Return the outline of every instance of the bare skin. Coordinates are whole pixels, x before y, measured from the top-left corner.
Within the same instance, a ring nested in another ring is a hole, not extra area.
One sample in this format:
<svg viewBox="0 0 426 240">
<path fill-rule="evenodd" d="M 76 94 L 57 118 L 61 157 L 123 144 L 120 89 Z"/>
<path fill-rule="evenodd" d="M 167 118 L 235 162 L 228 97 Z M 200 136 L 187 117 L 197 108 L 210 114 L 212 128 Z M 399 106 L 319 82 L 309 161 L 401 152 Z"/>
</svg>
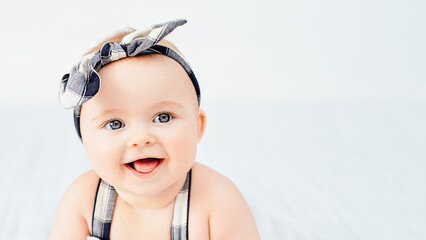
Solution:
<svg viewBox="0 0 426 240">
<path fill-rule="evenodd" d="M 189 239 L 260 239 L 254 219 L 246 202 L 234 184 L 226 177 L 202 164 L 196 162 L 193 167 L 193 171 L 189 217 Z M 84 239 L 90 234 L 94 199 L 99 178 L 94 171 L 90 170 L 79 177 L 70 187 L 62 198 L 49 239 Z M 138 216 L 127 212 L 117 198 L 111 233 L 111 239 L 170 239 L 170 229 L 173 211 L 173 203 L 163 209 L 151 210 L 146 210 L 144 216 L 141 212 Z"/>
<path fill-rule="evenodd" d="M 123 59 L 110 64 L 98 71 L 102 81 L 98 94 L 83 105 L 80 122 L 83 143 L 93 168 L 76 179 L 65 193 L 59 205 L 55 220 L 49 239 L 84 239 L 91 234 L 91 225 L 94 201 L 98 181 L 100 177 L 113 185 L 118 194 L 114 210 L 110 239 L 170 239 L 170 228 L 173 216 L 175 197 L 183 185 L 188 171 L 192 168 L 192 175 L 188 233 L 190 239 L 260 239 L 256 224 L 248 205 L 235 185 L 226 177 L 202 164 L 195 162 L 197 144 L 202 138 L 206 124 L 206 113 L 198 108 L 195 92 L 188 76 L 179 64 L 165 56 L 155 54 L 147 56 Z M 148 154 L 155 154 L 165 158 L 164 162 L 148 178 L 137 178 L 124 166 L 133 159 Z M 157 122 L 160 112 L 169 112 L 175 115 L 169 122 Z M 118 129 L 110 129 L 109 125 L 114 119 L 122 123 Z M 166 99 L 178 104 L 170 105 L 157 105 Z"/>
</svg>

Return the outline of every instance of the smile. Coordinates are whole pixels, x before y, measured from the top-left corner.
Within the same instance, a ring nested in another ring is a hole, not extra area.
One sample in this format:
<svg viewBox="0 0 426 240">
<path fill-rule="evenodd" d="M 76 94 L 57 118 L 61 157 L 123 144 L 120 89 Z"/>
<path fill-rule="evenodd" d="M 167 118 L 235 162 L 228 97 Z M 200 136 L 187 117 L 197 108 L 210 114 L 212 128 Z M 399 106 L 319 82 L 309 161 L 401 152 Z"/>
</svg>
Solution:
<svg viewBox="0 0 426 240">
<path fill-rule="evenodd" d="M 164 160 L 165 159 L 153 158 L 144 158 L 146 159 L 141 159 L 125 164 L 126 168 L 132 171 L 132 173 L 139 177 L 148 177 L 148 175 L 152 175 L 156 173 L 154 172 L 158 167 Z"/>
</svg>

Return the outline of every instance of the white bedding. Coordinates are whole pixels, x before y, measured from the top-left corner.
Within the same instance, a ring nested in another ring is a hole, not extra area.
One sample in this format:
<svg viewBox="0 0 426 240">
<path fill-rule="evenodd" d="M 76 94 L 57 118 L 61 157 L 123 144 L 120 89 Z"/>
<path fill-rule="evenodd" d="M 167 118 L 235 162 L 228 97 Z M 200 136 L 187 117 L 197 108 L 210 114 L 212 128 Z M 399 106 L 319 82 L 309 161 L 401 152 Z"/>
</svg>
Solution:
<svg viewBox="0 0 426 240">
<path fill-rule="evenodd" d="M 248 202 L 256 219 L 262 239 L 325 239 L 329 240 L 374 239 L 424 239 L 426 235 L 426 126 L 426 106 L 420 101 L 372 101 L 342 103 L 230 104 L 204 107 L 208 118 L 206 132 L 199 146 L 197 160 L 228 176 L 239 188 Z M 9 108 L 3 107 L 0 112 L 1 119 L 0 138 L 1 147 L 0 156 L 0 239 L 47 239 L 58 203 L 62 194 L 75 177 L 90 168 L 85 152 L 74 130 L 71 112 L 58 107 Z"/>
</svg>

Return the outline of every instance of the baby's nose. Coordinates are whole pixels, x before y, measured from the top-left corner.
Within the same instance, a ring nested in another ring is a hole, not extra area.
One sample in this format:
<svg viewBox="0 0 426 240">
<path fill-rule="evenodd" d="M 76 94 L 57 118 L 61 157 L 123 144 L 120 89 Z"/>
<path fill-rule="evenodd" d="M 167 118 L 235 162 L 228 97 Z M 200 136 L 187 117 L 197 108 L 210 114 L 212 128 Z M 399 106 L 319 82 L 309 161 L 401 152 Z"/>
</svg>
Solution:
<svg viewBox="0 0 426 240">
<path fill-rule="evenodd" d="M 133 131 L 133 133 L 130 137 L 127 144 L 127 147 L 131 148 L 134 147 L 142 147 L 146 145 L 151 145 L 156 142 L 155 138 L 152 133 L 151 133 L 146 129 L 142 130 L 137 130 Z"/>
</svg>

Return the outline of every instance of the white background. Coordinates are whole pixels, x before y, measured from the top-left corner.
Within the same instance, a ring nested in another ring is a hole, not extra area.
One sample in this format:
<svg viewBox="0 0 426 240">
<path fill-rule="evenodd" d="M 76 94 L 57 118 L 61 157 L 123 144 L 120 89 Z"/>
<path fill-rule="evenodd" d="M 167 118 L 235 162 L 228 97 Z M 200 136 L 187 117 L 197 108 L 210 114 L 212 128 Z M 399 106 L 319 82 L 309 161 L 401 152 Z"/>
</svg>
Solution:
<svg viewBox="0 0 426 240">
<path fill-rule="evenodd" d="M 332 1 L 174 1 L 18 1 L 0 0 L 0 116 L 3 124 L 0 133 L 0 239 L 47 239 L 59 199 L 72 180 L 91 167 L 73 128 L 71 111 L 61 109 L 58 97 L 59 80 L 83 54 L 107 35 L 123 27 L 145 28 L 153 24 L 184 17 L 189 22 L 175 31 L 167 38 L 175 43 L 192 65 L 200 83 L 202 95 L 201 106 L 207 112 L 208 124 L 204 138 L 199 146 L 197 160 L 224 174 L 234 181 L 250 204 L 263 239 L 426 239 L 426 148 L 426 118 L 425 17 L 426 3 L 422 1 Z"/>
</svg>

